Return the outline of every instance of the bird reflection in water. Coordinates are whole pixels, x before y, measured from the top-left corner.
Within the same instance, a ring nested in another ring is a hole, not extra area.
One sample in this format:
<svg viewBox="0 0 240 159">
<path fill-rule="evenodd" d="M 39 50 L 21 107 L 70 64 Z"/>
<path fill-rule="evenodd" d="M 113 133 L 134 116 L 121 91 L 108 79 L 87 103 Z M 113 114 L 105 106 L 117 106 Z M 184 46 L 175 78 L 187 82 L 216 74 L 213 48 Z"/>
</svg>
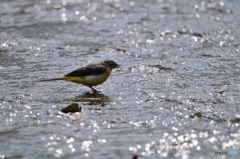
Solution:
<svg viewBox="0 0 240 159">
<path fill-rule="evenodd" d="M 111 102 L 111 99 L 107 96 L 101 93 L 102 92 L 87 93 L 89 92 L 85 93 L 76 97 L 74 97 L 76 98 L 72 100 L 75 102 L 80 102 L 85 105 L 101 105 L 103 107 L 107 104 L 105 103 Z"/>
</svg>

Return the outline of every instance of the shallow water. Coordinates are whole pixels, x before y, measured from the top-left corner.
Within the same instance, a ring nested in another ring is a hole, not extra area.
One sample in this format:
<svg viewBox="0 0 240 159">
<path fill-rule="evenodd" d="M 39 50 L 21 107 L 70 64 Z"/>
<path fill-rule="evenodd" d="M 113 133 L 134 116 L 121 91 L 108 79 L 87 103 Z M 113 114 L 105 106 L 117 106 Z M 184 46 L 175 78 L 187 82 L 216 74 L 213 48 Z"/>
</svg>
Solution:
<svg viewBox="0 0 240 159">
<path fill-rule="evenodd" d="M 0 136 L 0 158 L 97 158 L 101 159 L 112 158 L 132 158 L 135 154 L 141 158 L 182 158 L 186 159 L 199 158 L 229 158 L 224 154 L 218 156 L 217 152 L 240 152 L 240 113 L 239 98 L 240 86 L 239 82 L 240 34 L 240 2 L 236 0 L 226 1 L 211 0 L 207 1 L 191 0 L 126 1 L 116 0 L 61 0 L 31 1 L 23 0 L 13 1 L 1 0 L 0 5 Z M 94 94 L 89 88 L 69 82 L 60 81 L 50 82 L 34 82 L 43 79 L 61 77 L 73 70 L 84 66 L 92 62 L 96 62 L 109 58 L 122 65 L 122 69 L 114 69 L 109 79 L 103 85 L 94 87 L 101 92 Z M 82 108 L 82 113 L 64 114 L 60 112 L 61 108 L 69 105 L 74 102 L 79 104 Z M 232 158 L 239 158 L 239 154 L 230 156 Z M 210 150 L 214 150 L 214 156 L 210 155 Z"/>
</svg>

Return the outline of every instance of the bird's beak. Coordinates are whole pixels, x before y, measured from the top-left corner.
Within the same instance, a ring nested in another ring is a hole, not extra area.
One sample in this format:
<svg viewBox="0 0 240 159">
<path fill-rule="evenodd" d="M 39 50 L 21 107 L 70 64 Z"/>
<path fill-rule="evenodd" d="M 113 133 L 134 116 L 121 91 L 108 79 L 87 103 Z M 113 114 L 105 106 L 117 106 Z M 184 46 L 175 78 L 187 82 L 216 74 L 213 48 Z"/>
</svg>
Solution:
<svg viewBox="0 0 240 159">
<path fill-rule="evenodd" d="M 118 64 L 117 63 L 116 68 L 118 68 L 123 69 L 119 66 L 123 66 Z"/>
</svg>

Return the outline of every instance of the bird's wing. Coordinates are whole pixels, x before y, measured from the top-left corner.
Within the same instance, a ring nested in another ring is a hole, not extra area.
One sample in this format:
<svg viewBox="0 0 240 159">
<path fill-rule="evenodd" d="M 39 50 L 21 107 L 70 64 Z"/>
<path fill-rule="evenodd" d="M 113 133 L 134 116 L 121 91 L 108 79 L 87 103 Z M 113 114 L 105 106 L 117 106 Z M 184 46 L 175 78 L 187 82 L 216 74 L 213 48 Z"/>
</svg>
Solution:
<svg viewBox="0 0 240 159">
<path fill-rule="evenodd" d="M 89 75 L 98 75 L 104 73 L 106 69 L 106 67 L 102 65 L 99 65 L 95 66 L 89 66 L 78 69 L 71 72 L 66 75 L 65 76 L 65 77 L 70 76 L 78 76 L 83 77 Z"/>
</svg>

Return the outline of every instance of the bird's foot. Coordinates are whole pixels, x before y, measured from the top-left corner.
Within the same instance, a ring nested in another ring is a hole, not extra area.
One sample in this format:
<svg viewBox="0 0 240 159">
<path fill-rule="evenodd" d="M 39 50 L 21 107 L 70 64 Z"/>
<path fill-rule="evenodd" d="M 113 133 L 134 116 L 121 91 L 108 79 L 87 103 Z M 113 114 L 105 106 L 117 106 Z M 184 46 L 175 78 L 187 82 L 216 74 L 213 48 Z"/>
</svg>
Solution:
<svg viewBox="0 0 240 159">
<path fill-rule="evenodd" d="M 96 93 L 99 92 L 91 86 L 89 86 L 95 94 Z"/>
</svg>

